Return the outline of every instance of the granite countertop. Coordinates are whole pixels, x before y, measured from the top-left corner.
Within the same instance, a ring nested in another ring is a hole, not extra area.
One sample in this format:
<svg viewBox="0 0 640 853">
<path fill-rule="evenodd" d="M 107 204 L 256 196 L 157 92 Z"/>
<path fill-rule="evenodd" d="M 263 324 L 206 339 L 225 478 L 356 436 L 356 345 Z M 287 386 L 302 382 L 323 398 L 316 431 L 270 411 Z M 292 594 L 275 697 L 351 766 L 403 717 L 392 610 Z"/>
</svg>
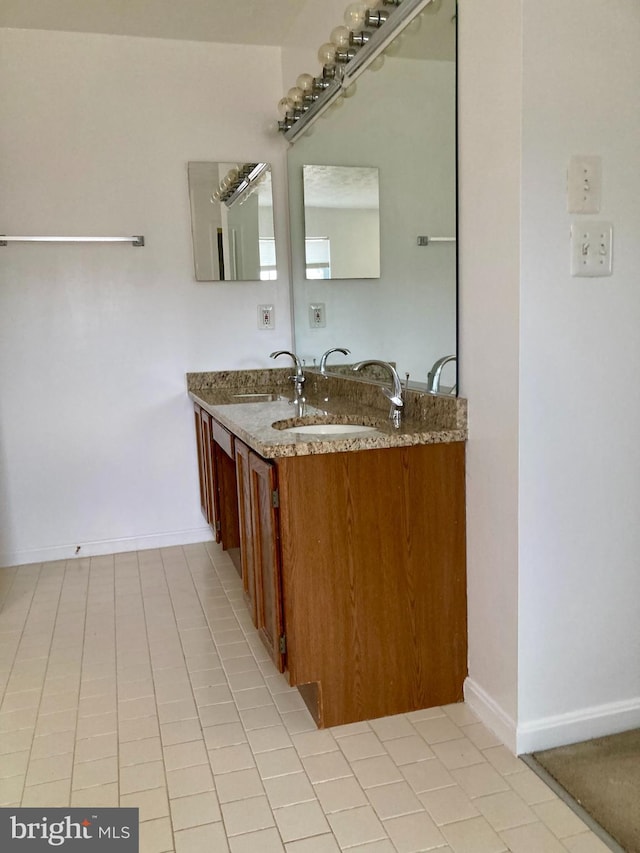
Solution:
<svg viewBox="0 0 640 853">
<path fill-rule="evenodd" d="M 408 446 L 422 444 L 446 443 L 466 440 L 466 401 L 459 398 L 434 396 L 410 391 L 405 393 L 405 409 L 400 429 L 394 428 L 388 417 L 388 403 L 380 392 L 379 384 L 363 383 L 356 380 L 307 374 L 304 411 L 300 416 L 291 400 L 293 389 L 289 378 L 291 370 L 274 369 L 270 370 L 187 374 L 189 396 L 219 422 L 264 458 L 272 458 Z M 375 431 L 359 434 L 335 434 L 318 437 L 289 433 L 273 427 L 275 422 L 284 422 L 285 426 L 332 423 L 359 424 L 375 427 Z"/>
</svg>

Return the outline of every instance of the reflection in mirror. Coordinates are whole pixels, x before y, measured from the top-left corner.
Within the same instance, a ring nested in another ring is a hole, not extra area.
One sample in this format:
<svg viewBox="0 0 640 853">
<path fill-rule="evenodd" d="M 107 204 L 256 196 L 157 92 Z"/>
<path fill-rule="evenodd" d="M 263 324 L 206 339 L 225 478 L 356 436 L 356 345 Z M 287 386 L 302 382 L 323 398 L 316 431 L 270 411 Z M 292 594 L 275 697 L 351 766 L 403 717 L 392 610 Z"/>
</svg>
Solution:
<svg viewBox="0 0 640 853">
<path fill-rule="evenodd" d="M 427 389 L 428 374 L 439 359 L 456 353 L 456 113 L 455 0 L 445 0 L 424 16 L 418 32 L 403 32 L 402 44 L 394 44 L 379 72 L 367 71 L 358 78 L 356 94 L 318 120 L 309 135 L 300 137 L 288 151 L 295 350 L 307 365 L 318 364 L 321 354 L 336 345 L 350 348 L 353 362 L 373 358 L 394 362 L 402 380 L 409 373 L 411 386 Z M 315 281 L 306 279 L 304 253 L 302 165 L 368 165 L 380 168 L 380 278 L 375 280 Z M 456 385 L 456 361 L 448 361 L 439 375 L 439 389 L 445 393 Z M 313 325 L 308 306 L 323 303 L 325 325 Z M 450 242 L 418 241 L 418 237 L 448 237 Z M 348 359 L 336 359 L 326 367 L 330 371 L 335 364 Z"/>
<path fill-rule="evenodd" d="M 239 281 L 270 280 L 277 279 L 271 174 L 270 165 L 265 163 L 189 162 L 188 177 L 195 276 L 197 281 Z"/>
<path fill-rule="evenodd" d="M 380 274 L 380 234 L 378 169 L 373 167 L 322 165 L 303 165 L 304 222 L 305 226 L 305 278 L 310 279 L 350 279 L 378 278 Z"/>
</svg>

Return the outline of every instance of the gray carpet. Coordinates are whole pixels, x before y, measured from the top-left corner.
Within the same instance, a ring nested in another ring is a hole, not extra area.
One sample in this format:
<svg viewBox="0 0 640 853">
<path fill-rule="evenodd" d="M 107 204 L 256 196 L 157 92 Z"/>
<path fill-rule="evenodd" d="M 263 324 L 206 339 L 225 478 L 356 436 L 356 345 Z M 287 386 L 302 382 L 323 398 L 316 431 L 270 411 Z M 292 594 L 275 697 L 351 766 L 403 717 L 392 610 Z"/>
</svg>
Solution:
<svg viewBox="0 0 640 853">
<path fill-rule="evenodd" d="M 599 824 L 629 853 L 640 853 L 640 729 L 567 746 L 533 753 L 533 757 L 586 811 Z"/>
</svg>

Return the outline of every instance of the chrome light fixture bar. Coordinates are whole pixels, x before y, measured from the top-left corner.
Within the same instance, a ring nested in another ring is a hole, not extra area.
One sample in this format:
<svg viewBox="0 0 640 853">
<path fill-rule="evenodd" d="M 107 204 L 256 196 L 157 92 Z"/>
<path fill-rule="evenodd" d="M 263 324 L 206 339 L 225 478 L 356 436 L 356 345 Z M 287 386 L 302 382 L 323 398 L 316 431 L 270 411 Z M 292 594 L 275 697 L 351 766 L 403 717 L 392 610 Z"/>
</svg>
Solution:
<svg viewBox="0 0 640 853">
<path fill-rule="evenodd" d="M 269 169 L 269 163 L 244 163 L 232 168 L 221 182 L 218 188 L 212 194 L 211 203 L 219 202 L 224 203 L 227 207 L 231 207 L 239 200 L 245 197 L 247 192 L 258 183 L 260 179 Z"/>
<path fill-rule="evenodd" d="M 379 6 L 353 18 L 357 28 L 352 30 L 348 27 L 338 27 L 332 34 L 340 30 L 344 43 L 335 44 L 334 64 L 323 68 L 322 77 L 314 78 L 310 75 L 300 75 L 298 82 L 307 77 L 304 91 L 297 90 L 298 102 L 292 104 L 277 127 L 291 144 L 340 96 L 345 96 L 348 88 L 352 86 L 357 78 L 393 41 L 433 0 L 383 0 Z M 291 100 L 292 89 L 279 105 Z M 321 46 L 320 52 L 331 44 Z"/>
</svg>

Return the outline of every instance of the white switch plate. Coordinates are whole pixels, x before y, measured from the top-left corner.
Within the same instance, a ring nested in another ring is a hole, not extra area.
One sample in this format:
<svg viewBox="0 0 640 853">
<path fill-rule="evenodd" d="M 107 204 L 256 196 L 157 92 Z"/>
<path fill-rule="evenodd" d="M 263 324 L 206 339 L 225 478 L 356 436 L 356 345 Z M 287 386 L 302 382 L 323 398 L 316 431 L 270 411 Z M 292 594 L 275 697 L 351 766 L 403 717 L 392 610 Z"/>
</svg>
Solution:
<svg viewBox="0 0 640 853">
<path fill-rule="evenodd" d="M 571 276 L 586 277 L 610 276 L 612 272 L 613 224 L 609 222 L 583 221 L 585 222 L 574 222 L 571 227 Z"/>
<path fill-rule="evenodd" d="M 570 158 L 568 173 L 568 213 L 591 214 L 600 212 L 602 188 L 602 167 L 601 156 L 575 155 Z"/>
<path fill-rule="evenodd" d="M 322 328 L 326 327 L 326 322 L 325 303 L 315 303 L 309 305 L 309 322 L 311 328 Z"/>
<path fill-rule="evenodd" d="M 270 304 L 268 305 L 258 305 L 258 329 L 263 330 L 273 330 L 275 327 L 275 317 L 274 306 Z"/>
</svg>

